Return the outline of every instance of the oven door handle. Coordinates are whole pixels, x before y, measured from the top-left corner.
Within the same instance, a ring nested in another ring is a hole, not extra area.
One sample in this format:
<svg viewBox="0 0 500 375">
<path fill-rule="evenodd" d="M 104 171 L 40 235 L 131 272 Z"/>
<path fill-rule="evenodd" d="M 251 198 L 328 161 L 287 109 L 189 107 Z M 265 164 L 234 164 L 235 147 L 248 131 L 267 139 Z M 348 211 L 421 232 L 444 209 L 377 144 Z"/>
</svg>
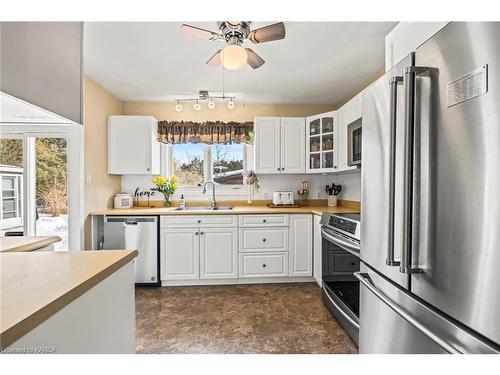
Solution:
<svg viewBox="0 0 500 375">
<path fill-rule="evenodd" d="M 330 302 L 333 304 L 346 320 L 357 329 L 359 330 L 360 327 L 358 322 L 357 322 L 351 317 L 333 300 L 328 291 L 327 291 L 323 288 L 324 291 Z"/>
<path fill-rule="evenodd" d="M 321 229 L 321 233 L 322 237 L 333 243 L 338 246 L 352 254 L 358 257 L 360 257 L 360 248 L 338 237 L 332 235 L 327 232 L 323 229 Z"/>
</svg>

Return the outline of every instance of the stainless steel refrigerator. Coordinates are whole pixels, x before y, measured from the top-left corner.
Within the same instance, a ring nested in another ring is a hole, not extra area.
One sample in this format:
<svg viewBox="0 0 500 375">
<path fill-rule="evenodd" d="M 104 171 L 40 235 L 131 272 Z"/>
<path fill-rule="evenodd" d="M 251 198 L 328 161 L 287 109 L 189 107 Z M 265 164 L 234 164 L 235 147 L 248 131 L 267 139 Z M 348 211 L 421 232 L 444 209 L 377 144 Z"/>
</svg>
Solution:
<svg viewBox="0 0 500 375">
<path fill-rule="evenodd" d="M 468 23 L 452 22 L 366 90 L 363 101 L 361 252 L 362 268 L 356 275 L 360 282 L 360 324 L 359 347 L 361 353 L 499 353 L 500 347 L 500 23 Z"/>
</svg>

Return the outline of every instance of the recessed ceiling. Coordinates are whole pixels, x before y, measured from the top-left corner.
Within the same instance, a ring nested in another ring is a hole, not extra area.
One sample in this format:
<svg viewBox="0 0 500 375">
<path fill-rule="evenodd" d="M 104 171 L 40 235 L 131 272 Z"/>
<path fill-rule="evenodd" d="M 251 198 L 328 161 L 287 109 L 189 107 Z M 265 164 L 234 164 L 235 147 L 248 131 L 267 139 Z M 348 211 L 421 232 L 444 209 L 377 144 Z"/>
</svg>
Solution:
<svg viewBox="0 0 500 375">
<path fill-rule="evenodd" d="M 384 67 L 384 36 L 397 24 L 393 22 L 286 22 L 286 39 L 262 44 L 253 44 L 247 41 L 244 46 L 249 46 L 267 62 L 256 71 L 248 67 L 241 71 L 232 71 L 206 66 L 204 62 L 225 44 L 221 41 L 208 41 L 188 36 L 181 32 L 181 23 L 167 22 L 85 22 L 84 49 L 84 73 L 97 82 L 122 101 L 169 101 L 184 97 L 193 97 L 202 89 L 221 94 L 224 80 L 224 90 L 249 103 L 331 105 L 338 105 L 365 87 L 373 76 Z M 193 25 L 211 30 L 217 30 L 217 22 L 188 22 Z M 252 22 L 251 29 L 257 28 L 272 22 Z"/>
</svg>

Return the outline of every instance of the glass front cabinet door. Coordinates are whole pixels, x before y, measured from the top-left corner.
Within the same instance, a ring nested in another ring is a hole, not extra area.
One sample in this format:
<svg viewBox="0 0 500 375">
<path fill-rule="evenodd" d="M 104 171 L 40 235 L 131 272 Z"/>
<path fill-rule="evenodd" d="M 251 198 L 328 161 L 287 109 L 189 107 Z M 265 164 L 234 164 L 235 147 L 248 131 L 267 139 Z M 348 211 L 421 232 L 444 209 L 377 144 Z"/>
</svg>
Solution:
<svg viewBox="0 0 500 375">
<path fill-rule="evenodd" d="M 312 173 L 316 172 L 321 173 L 337 171 L 336 145 L 337 129 L 337 111 L 333 111 L 322 114 L 311 116 L 306 119 L 306 172 Z"/>
</svg>

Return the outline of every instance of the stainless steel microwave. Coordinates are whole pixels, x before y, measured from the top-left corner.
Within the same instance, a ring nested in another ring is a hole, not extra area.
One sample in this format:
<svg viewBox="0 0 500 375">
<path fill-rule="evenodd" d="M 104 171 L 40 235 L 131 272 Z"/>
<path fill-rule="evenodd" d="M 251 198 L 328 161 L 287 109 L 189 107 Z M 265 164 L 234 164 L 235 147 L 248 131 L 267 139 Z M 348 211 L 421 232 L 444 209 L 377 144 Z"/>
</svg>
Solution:
<svg viewBox="0 0 500 375">
<path fill-rule="evenodd" d="M 347 128 L 348 132 L 348 166 L 354 166 L 361 165 L 361 158 L 362 136 L 362 121 L 363 120 L 359 119 L 349 124 Z"/>
</svg>

